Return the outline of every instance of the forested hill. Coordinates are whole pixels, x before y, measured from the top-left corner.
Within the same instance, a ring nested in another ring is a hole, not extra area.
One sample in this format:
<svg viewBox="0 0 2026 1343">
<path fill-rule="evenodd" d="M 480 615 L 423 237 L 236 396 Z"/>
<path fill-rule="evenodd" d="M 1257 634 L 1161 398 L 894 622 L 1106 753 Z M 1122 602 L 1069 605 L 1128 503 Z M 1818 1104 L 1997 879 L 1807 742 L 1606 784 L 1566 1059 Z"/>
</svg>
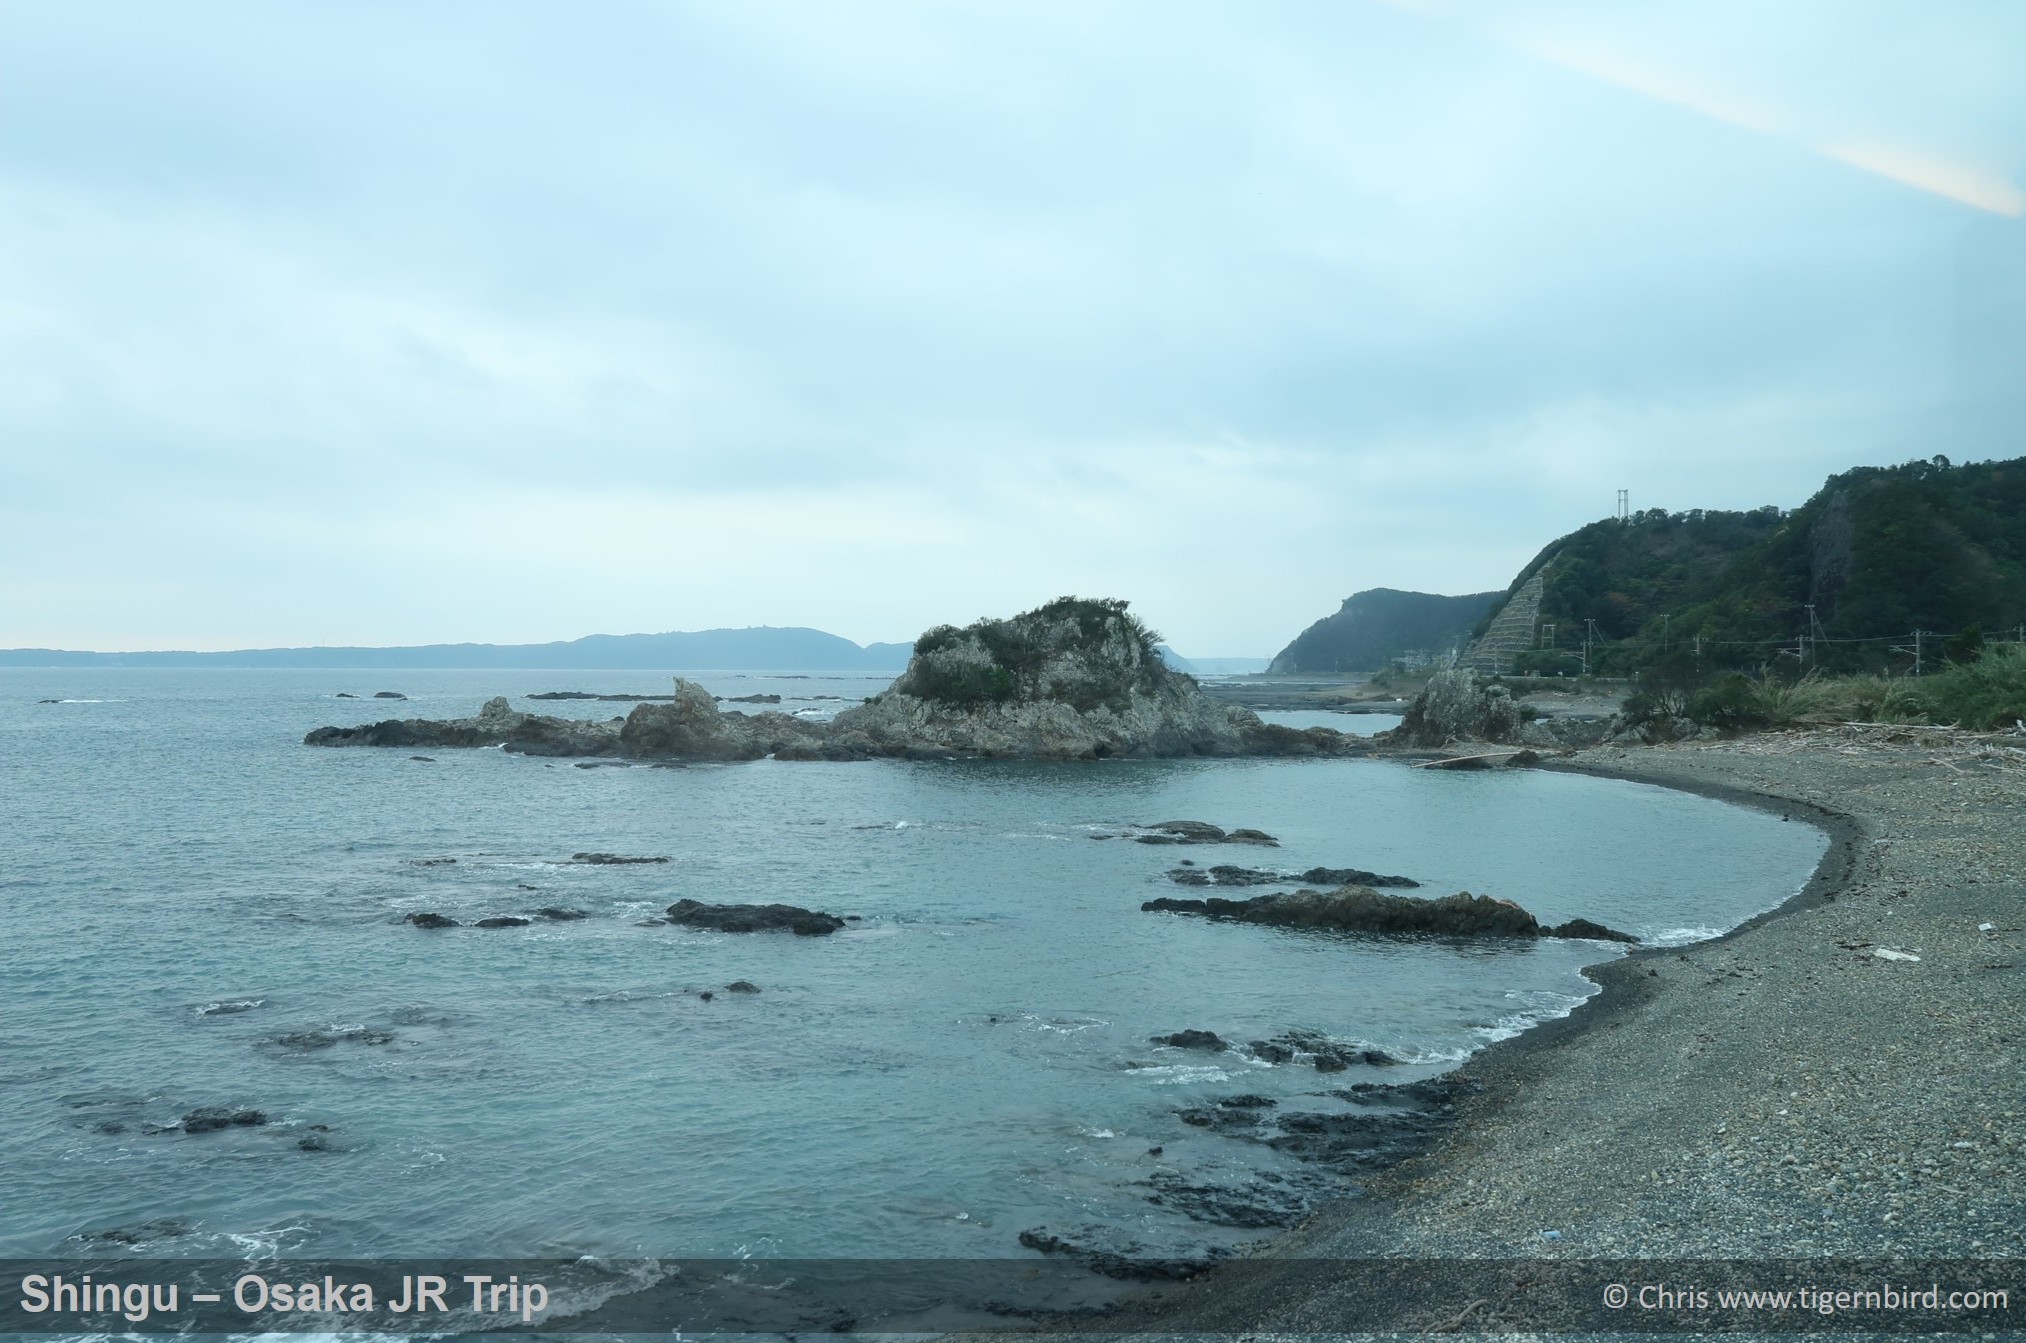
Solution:
<svg viewBox="0 0 2026 1343">
<path fill-rule="evenodd" d="M 1520 655 L 1517 669 L 1563 670 L 1593 620 L 1592 670 L 1626 670 L 1687 652 L 1718 665 L 1750 666 L 1786 657 L 1830 668 L 1882 667 L 1911 660 L 1897 649 L 1921 630 L 1924 656 L 1933 657 L 1945 639 L 1976 627 L 1990 638 L 2009 637 L 2026 621 L 2026 458 L 1955 466 L 1940 457 L 1893 467 L 1855 469 L 1832 477 L 1814 497 L 1790 512 L 1772 506 L 1748 512 L 1653 510 L 1588 525 L 1551 543 L 1518 575 L 1508 593 L 1517 593 L 1537 572 L 1543 578 L 1536 645 L 1551 637 L 1554 647 Z"/>
<path fill-rule="evenodd" d="M 1417 651 L 1444 652 L 1466 639 L 1473 625 L 1505 596 L 1495 591 L 1456 597 L 1379 588 L 1360 592 L 1346 599 L 1338 611 L 1310 626 L 1274 659 L 1269 670 L 1275 673 L 1372 671 L 1386 667 L 1396 656 Z"/>
</svg>

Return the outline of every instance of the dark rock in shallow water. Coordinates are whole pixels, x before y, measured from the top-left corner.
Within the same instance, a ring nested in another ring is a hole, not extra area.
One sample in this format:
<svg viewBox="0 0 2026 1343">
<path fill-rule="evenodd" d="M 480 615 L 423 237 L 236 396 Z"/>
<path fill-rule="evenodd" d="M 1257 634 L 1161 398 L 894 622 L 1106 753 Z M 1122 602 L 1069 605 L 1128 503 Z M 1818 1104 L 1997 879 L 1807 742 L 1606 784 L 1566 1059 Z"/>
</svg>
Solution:
<svg viewBox="0 0 2026 1343">
<path fill-rule="evenodd" d="M 337 698 L 354 699 L 359 697 L 349 692 L 339 692 L 333 697 Z M 47 703 L 57 701 L 41 701 Z"/>
<path fill-rule="evenodd" d="M 831 934 L 845 926 L 845 920 L 831 914 L 783 904 L 749 905 L 727 904 L 705 904 L 692 899 L 683 899 L 669 906 L 667 912 L 669 922 L 684 926 L 734 933 L 786 930 L 801 936 L 819 936 Z"/>
<path fill-rule="evenodd" d="M 1165 875 L 1174 883 L 1191 886 L 1243 886 L 1284 884 L 1291 880 L 1279 873 L 1230 865 L 1216 865 L 1206 869 L 1191 866 L 1172 869 Z"/>
<path fill-rule="evenodd" d="M 1196 1182 L 1173 1170 L 1156 1171 L 1146 1182 L 1155 1192 L 1148 1195 L 1146 1201 L 1181 1212 L 1193 1220 L 1220 1226 L 1253 1229 L 1285 1227 L 1297 1224 L 1324 1199 L 1342 1194 L 1328 1177 L 1319 1172 L 1297 1173 L 1262 1172 L 1235 1183 Z"/>
<path fill-rule="evenodd" d="M 777 694 L 753 694 L 744 696 L 725 697 L 724 702 L 731 703 L 780 704 L 782 697 Z"/>
<path fill-rule="evenodd" d="M 435 758 L 421 755 L 412 755 L 408 758 L 413 762 L 430 763 L 436 763 Z"/>
<path fill-rule="evenodd" d="M 157 1241 L 180 1238 L 191 1234 L 196 1230 L 193 1224 L 181 1218 L 165 1217 L 148 1220 L 130 1227 L 119 1227 L 83 1232 L 71 1237 L 72 1241 L 89 1245 L 112 1245 L 129 1247 Z"/>
<path fill-rule="evenodd" d="M 620 865 L 665 864 L 671 861 L 667 856 L 643 856 L 639 857 L 597 852 L 580 852 L 572 855 L 573 863 L 592 865 Z"/>
<path fill-rule="evenodd" d="M 525 698 L 531 701 L 560 701 L 597 700 L 601 698 L 597 693 L 581 691 L 553 691 L 526 695 Z"/>
<path fill-rule="evenodd" d="M 342 1042 L 353 1042 L 365 1045 L 382 1045 L 395 1040 L 393 1034 L 386 1031 L 359 1027 L 342 1030 L 314 1030 L 286 1033 L 275 1038 L 274 1043 L 285 1048 L 307 1050 L 330 1048 Z"/>
<path fill-rule="evenodd" d="M 1316 867 L 1299 874 L 1297 880 L 1304 882 L 1333 886 L 1355 885 L 1368 887 L 1417 888 L 1421 883 L 1408 877 L 1383 875 L 1359 869 L 1339 869 Z"/>
<path fill-rule="evenodd" d="M 373 698 L 385 700 L 407 700 L 408 698 L 404 693 L 384 690 L 374 694 Z"/>
<path fill-rule="evenodd" d="M 1149 1037 L 1152 1042 L 1179 1048 L 1213 1051 L 1221 1051 L 1229 1048 L 1228 1044 L 1213 1032 L 1189 1029 L 1162 1036 Z"/>
<path fill-rule="evenodd" d="M 529 926 L 532 921 L 526 918 L 515 916 L 493 916 L 475 921 L 474 926 L 480 928 L 500 928 Z"/>
<path fill-rule="evenodd" d="M 455 865 L 459 860 L 454 857 L 438 857 L 433 858 L 410 860 L 410 865 L 420 867 L 430 867 L 450 865 Z"/>
<path fill-rule="evenodd" d="M 1601 940 L 1635 944 L 1640 939 L 1585 919 L 1571 919 L 1557 926 L 1542 929 L 1543 935 L 1561 938 Z"/>
<path fill-rule="evenodd" d="M 1255 1057 L 1271 1063 L 1288 1063 L 1303 1054 L 1308 1055 L 1317 1072 L 1342 1072 L 1355 1065 L 1383 1067 L 1397 1065 L 1402 1061 L 1380 1050 L 1363 1046 L 1342 1044 L 1317 1032 L 1298 1030 L 1285 1032 L 1271 1040 L 1252 1042 L 1248 1048 Z"/>
<path fill-rule="evenodd" d="M 1348 885 L 1407 888 L 1418 887 L 1420 883 L 1407 877 L 1383 875 L 1359 869 L 1312 868 L 1297 875 L 1220 863 L 1205 869 L 1186 863 L 1165 874 L 1176 884 L 1195 887 L 1213 886 L 1232 887 L 1292 884 L 1302 882 L 1339 886 Z"/>
<path fill-rule="evenodd" d="M 1061 1255 L 1083 1263 L 1093 1271 L 1106 1276 L 1133 1281 L 1184 1280 L 1199 1275 L 1220 1260 L 1231 1257 L 1231 1250 L 1196 1242 L 1185 1242 L 1154 1247 L 1138 1240 L 1120 1228 L 1085 1223 L 1056 1230 L 1043 1225 L 1019 1232 L 1019 1244 L 1044 1254 Z"/>
<path fill-rule="evenodd" d="M 460 926 L 457 921 L 435 912 L 419 912 L 406 915 L 402 921 L 419 928 L 430 929 L 452 928 Z"/>
<path fill-rule="evenodd" d="M 185 1133 L 196 1134 L 217 1131 L 230 1127 L 265 1126 L 269 1118 L 260 1110 L 212 1106 L 194 1109 L 183 1116 L 180 1125 Z"/>
<path fill-rule="evenodd" d="M 1434 900 L 1384 895 L 1365 887 L 1352 886 L 1329 892 L 1303 890 L 1290 894 L 1265 895 L 1246 900 L 1160 898 L 1142 903 L 1142 910 L 1190 913 L 1280 927 L 1390 934 L 1538 937 L 1542 931 L 1533 915 L 1514 904 L 1464 892 Z"/>
<path fill-rule="evenodd" d="M 1228 831 L 1209 823 L 1182 820 L 1133 827 L 1142 833 L 1133 836 L 1138 842 L 1148 844 L 1247 844 L 1272 847 L 1278 847 L 1277 838 L 1256 829 L 1242 827 Z"/>
<path fill-rule="evenodd" d="M 585 919 L 589 917 L 587 912 L 575 909 L 559 907 L 544 907 L 535 912 L 541 917 L 555 921 L 573 921 Z"/>
<path fill-rule="evenodd" d="M 746 980 L 737 980 L 725 986 L 726 992 L 749 994 L 756 994 L 761 992 L 760 987 Z"/>
</svg>

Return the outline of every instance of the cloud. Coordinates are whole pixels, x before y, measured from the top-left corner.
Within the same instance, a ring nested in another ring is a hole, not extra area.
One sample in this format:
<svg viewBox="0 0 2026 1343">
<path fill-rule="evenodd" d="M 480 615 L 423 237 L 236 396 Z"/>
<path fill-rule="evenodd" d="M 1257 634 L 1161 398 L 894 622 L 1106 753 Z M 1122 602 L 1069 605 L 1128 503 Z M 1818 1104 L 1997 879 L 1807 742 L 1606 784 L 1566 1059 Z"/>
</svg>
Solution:
<svg viewBox="0 0 2026 1343">
<path fill-rule="evenodd" d="M 2026 139 L 2026 115 L 2001 72 L 1964 76 L 1957 40 L 1933 39 L 1950 94 L 1880 76 L 1918 43 L 1853 22 L 1808 63 L 1815 27 L 1742 6 L 1668 28 L 1662 8 L 1542 7 L 1494 41 L 1488 9 L 1130 4 L 1044 12 L 1024 5 L 610 6 L 591 18 L 503 0 L 497 7 L 358 5 L 343 17 L 264 4 L 17 9 L 6 21 L 14 68 L 0 113 L 0 542 L 1 644 L 530 638 L 727 623 L 809 623 L 872 640 L 1072 592 L 1131 597 L 1186 654 L 1267 654 L 1358 587 L 1496 588 L 1552 534 L 1609 511 L 1615 488 L 1669 507 L 1795 501 L 1832 469 L 1998 441 L 2016 321 L 1983 299 L 2016 250 L 2013 219 L 1940 201 L 1943 189 L 1999 206 Z"/>
</svg>

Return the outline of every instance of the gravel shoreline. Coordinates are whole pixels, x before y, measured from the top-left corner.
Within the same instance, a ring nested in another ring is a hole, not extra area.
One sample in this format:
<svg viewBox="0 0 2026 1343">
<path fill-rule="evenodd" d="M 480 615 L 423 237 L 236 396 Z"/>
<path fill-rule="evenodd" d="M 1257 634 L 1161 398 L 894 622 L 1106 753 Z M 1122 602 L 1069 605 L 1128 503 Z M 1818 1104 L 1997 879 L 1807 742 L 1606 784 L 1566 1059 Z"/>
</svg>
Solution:
<svg viewBox="0 0 2026 1343">
<path fill-rule="evenodd" d="M 1329 1259 L 1763 1259 L 1833 1257 L 1899 1260 L 2026 1257 L 2026 865 L 2026 753 L 1935 731 L 1851 729 L 1769 734 L 1721 742 L 1591 749 L 1551 767 L 1672 787 L 1763 808 L 1825 829 L 1833 842 L 1812 880 L 1792 901 L 1714 941 L 1637 953 L 1590 969 L 1605 990 L 1568 1016 L 1485 1050 L 1458 1071 L 1483 1085 L 1459 1104 L 1458 1122 L 1432 1150 L 1372 1179 L 1363 1198 L 1331 1205 L 1266 1250 L 1286 1271 L 1208 1277 L 1164 1291 L 1150 1319 L 1115 1319 L 1080 1334 L 1149 1327 L 1165 1332 L 1334 1333 L 1354 1326 L 1331 1301 Z M 1497 1330 L 1496 1301 L 1462 1326 Z"/>
</svg>

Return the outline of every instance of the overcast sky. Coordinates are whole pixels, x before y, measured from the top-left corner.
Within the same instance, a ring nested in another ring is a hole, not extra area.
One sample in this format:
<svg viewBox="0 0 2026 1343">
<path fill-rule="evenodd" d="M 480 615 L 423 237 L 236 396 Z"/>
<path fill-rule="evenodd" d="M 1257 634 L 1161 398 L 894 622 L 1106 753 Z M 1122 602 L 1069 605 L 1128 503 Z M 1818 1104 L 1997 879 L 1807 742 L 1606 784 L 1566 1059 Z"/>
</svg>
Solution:
<svg viewBox="0 0 2026 1343">
<path fill-rule="evenodd" d="M 1638 508 L 1797 506 L 1834 470 L 1945 453 L 1958 460 L 2026 453 L 2026 4 L 1953 2 L 1247 3 L 542 3 L 3 0 L 0 16 L 0 644 L 112 649 L 555 639 L 601 633 L 800 623 L 871 642 L 1071 594 L 1126 597 L 1187 656 L 1268 655 L 1359 588 L 1496 589 L 1554 535 L 1609 513 L 1622 486 Z"/>
</svg>

